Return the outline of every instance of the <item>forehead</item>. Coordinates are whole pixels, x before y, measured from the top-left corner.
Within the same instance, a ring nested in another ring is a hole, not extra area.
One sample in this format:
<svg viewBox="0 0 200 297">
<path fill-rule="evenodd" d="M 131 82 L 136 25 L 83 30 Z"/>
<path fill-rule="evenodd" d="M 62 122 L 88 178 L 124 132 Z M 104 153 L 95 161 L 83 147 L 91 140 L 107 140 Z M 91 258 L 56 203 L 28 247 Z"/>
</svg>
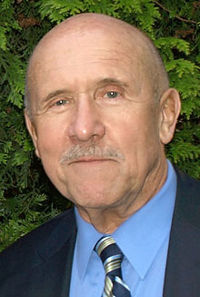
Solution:
<svg viewBox="0 0 200 297">
<path fill-rule="evenodd" d="M 49 37 L 43 40 L 34 53 L 31 63 L 31 72 L 30 70 L 31 84 L 35 84 L 35 87 L 45 90 L 50 87 L 53 88 L 54 84 L 58 84 L 57 87 L 62 87 L 62 83 L 75 83 L 76 88 L 80 82 L 90 83 L 90 80 L 94 80 L 103 79 L 107 77 L 113 77 L 118 79 L 141 80 L 144 73 L 141 66 L 142 62 L 141 46 L 139 46 L 138 37 L 133 41 L 130 42 L 130 33 L 125 30 L 122 36 L 122 30 L 111 30 L 103 31 L 102 28 L 96 28 L 89 31 L 87 30 L 84 31 L 80 30 L 73 30 L 65 32 L 58 32 L 58 34 L 53 34 Z"/>
<path fill-rule="evenodd" d="M 139 45 L 137 45 L 139 42 L 138 38 L 134 38 L 134 44 L 132 41 L 133 37 L 128 31 L 124 30 L 118 30 L 114 29 L 110 30 L 102 30 L 102 28 L 95 28 L 88 30 L 73 30 L 75 31 L 68 30 L 65 32 L 59 30 L 57 35 L 56 31 L 45 38 L 42 41 L 36 49 L 34 53 L 32 58 L 33 62 L 41 62 L 40 65 L 45 64 L 45 62 L 50 62 L 52 58 L 59 60 L 59 58 L 65 58 L 69 61 L 74 55 L 78 59 L 85 58 L 88 54 L 88 59 L 91 58 L 92 59 L 94 55 L 102 53 L 110 58 L 110 51 L 114 55 L 120 53 L 132 57 L 138 55 L 139 51 Z"/>
<path fill-rule="evenodd" d="M 130 25 L 114 19 L 112 19 L 113 23 L 111 21 L 101 22 L 86 23 L 74 21 L 69 22 L 69 25 L 64 23 L 50 31 L 40 42 L 33 54 L 32 60 L 34 61 L 49 62 L 52 57 L 58 59 L 63 57 L 71 59 L 73 52 L 77 59 L 81 60 L 82 57 L 92 54 L 91 58 L 98 52 L 104 51 L 105 55 L 107 50 L 109 55 L 111 50 L 113 54 L 120 52 L 123 54 L 140 58 L 142 50 L 145 46 L 145 42 L 143 42 L 143 35 Z"/>
</svg>

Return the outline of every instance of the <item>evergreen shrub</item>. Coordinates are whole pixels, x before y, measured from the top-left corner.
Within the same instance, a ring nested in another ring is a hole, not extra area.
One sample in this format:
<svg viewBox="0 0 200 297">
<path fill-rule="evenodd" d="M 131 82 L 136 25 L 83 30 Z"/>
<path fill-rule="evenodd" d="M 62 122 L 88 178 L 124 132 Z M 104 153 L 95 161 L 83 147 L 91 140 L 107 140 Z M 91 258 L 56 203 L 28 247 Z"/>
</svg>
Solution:
<svg viewBox="0 0 200 297">
<path fill-rule="evenodd" d="M 1 0 L 0 5 L 0 74 L 1 78 L 0 87 L 1 98 L 0 103 L 0 251 L 23 235 L 71 205 L 69 201 L 61 196 L 46 177 L 39 160 L 35 157 L 33 145 L 26 130 L 23 115 L 24 79 L 28 58 L 40 38 L 55 25 L 69 16 L 84 12 L 94 12 L 107 14 L 119 18 L 137 26 L 146 32 L 154 41 L 161 54 L 170 78 L 171 86 L 177 88 L 180 92 L 182 100 L 182 111 L 178 123 L 174 140 L 166 148 L 168 158 L 181 169 L 196 178 L 200 178 L 200 97 L 200 74 L 199 70 L 200 62 L 200 1 L 182 0 L 173 1 L 169 0 L 78 0 L 47 0 L 43 1 L 25 0 Z"/>
</svg>

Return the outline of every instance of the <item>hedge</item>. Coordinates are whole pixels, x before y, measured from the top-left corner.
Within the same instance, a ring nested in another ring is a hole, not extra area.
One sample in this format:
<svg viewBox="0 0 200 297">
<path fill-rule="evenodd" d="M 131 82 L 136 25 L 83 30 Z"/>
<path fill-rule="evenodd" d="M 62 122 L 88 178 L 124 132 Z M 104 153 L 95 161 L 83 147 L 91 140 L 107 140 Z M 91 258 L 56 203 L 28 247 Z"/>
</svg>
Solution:
<svg viewBox="0 0 200 297">
<path fill-rule="evenodd" d="M 1 0 L 0 5 L 0 75 L 1 79 L 0 88 L 1 95 L 0 106 L 0 251 L 18 238 L 65 209 L 71 206 L 71 203 L 60 195 L 47 178 L 38 159 L 36 158 L 31 140 L 26 130 L 23 115 L 24 81 L 28 58 L 40 38 L 55 25 L 70 16 L 84 12 L 94 12 L 107 14 L 126 21 L 137 26 L 147 33 L 154 41 L 156 46 L 160 51 L 170 78 L 171 86 L 177 88 L 180 92 L 182 100 L 182 111 L 178 123 L 174 139 L 166 148 L 167 157 L 181 169 L 196 178 L 200 178 L 200 97 L 200 74 L 199 70 L 200 62 L 200 1 L 170 0 L 163 1 L 143 0 L 54 0 L 37 1 L 23 0 Z"/>
</svg>

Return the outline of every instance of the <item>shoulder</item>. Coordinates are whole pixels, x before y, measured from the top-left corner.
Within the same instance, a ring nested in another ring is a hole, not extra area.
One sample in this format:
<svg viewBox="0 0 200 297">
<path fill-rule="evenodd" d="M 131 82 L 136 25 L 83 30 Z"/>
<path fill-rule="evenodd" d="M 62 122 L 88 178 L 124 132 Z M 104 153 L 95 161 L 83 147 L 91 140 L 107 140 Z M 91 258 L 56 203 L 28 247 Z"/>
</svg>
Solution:
<svg viewBox="0 0 200 297">
<path fill-rule="evenodd" d="M 14 272 L 16 268 L 20 270 L 20 264 L 24 268 L 29 265 L 34 265 L 38 263 L 43 253 L 51 253 L 55 252 L 62 247 L 64 241 L 72 237 L 75 237 L 76 231 L 76 225 L 75 221 L 74 210 L 70 209 L 52 219 L 18 240 L 0 254 L 0 274 L 6 272 Z"/>
<path fill-rule="evenodd" d="M 200 180 L 195 179 L 183 172 L 176 168 L 175 168 L 177 176 L 178 184 L 178 185 L 183 187 L 187 187 L 188 185 L 192 187 L 192 190 L 200 189 Z"/>
<path fill-rule="evenodd" d="M 195 225 L 196 225 L 196 227 L 200 228 L 200 181 L 195 179 L 180 171 L 176 169 L 177 179 L 177 193 L 176 198 L 175 211 L 176 215 L 187 220 L 190 224 Z"/>
<path fill-rule="evenodd" d="M 186 200 L 191 203 L 195 202 L 198 204 L 200 204 L 200 181 L 193 178 L 182 172 L 177 169 L 176 168 L 177 180 L 177 195 L 180 195 L 184 197 L 184 200 Z"/>
</svg>

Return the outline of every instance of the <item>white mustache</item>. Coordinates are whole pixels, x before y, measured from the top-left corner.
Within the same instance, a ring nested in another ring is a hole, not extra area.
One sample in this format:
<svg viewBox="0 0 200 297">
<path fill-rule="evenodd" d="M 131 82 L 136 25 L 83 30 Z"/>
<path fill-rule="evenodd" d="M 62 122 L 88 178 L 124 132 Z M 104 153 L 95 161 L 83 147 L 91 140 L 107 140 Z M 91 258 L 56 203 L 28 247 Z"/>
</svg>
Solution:
<svg viewBox="0 0 200 297">
<path fill-rule="evenodd" d="M 74 161 L 83 157 L 91 157 L 106 158 L 110 158 L 124 160 L 125 158 L 123 154 L 122 154 L 117 150 L 110 147 L 104 147 L 102 148 L 96 145 L 84 146 L 76 145 L 67 151 L 63 153 L 60 162 L 62 164 L 67 161 Z"/>
</svg>

